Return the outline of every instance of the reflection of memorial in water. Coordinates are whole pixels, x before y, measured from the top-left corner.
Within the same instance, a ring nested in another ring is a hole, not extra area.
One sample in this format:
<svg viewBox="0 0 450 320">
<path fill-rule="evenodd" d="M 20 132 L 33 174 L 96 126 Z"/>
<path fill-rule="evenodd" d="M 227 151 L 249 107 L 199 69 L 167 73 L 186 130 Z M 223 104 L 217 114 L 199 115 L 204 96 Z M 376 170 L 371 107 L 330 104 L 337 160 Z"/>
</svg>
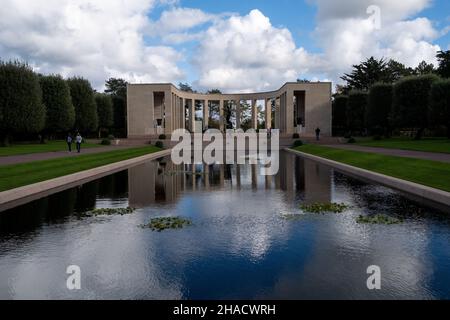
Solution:
<svg viewBox="0 0 450 320">
<path fill-rule="evenodd" d="M 128 169 L 129 197 L 129 206 L 136 208 L 145 207 L 155 203 L 170 203 L 175 202 L 178 196 L 184 188 L 184 174 L 180 174 L 183 170 L 182 165 L 174 165 L 169 158 L 164 158 L 159 161 L 155 161 L 147 163 Z"/>
<path fill-rule="evenodd" d="M 261 175 L 262 166 L 253 164 L 239 165 L 212 165 L 200 164 L 174 165 L 168 157 L 161 160 L 148 163 L 129 169 L 129 205 L 138 208 L 148 206 L 155 203 L 175 203 L 183 191 L 213 192 L 217 190 L 231 189 L 240 190 L 248 187 L 254 190 L 283 190 L 286 201 L 294 201 L 298 195 L 307 203 L 327 203 L 331 201 L 331 191 L 332 170 L 328 167 L 313 162 L 288 153 L 282 152 L 280 156 L 280 170 L 276 176 L 265 176 Z"/>
</svg>

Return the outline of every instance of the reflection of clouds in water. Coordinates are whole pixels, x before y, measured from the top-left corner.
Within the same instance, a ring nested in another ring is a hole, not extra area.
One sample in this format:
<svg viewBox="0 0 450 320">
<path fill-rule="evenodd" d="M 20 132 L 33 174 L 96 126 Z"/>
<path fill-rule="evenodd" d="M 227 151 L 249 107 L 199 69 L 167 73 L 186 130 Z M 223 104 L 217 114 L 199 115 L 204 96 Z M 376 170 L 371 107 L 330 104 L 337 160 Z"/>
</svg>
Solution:
<svg viewBox="0 0 450 320">
<path fill-rule="evenodd" d="M 146 238 L 146 233 L 136 226 L 147 221 L 137 215 L 130 219 L 121 219 L 121 217 L 96 218 L 87 225 L 84 220 L 74 225 L 69 229 L 57 228 L 47 228 L 27 249 L 28 253 L 26 258 L 21 258 L 14 266 L 10 266 L 10 275 L 11 298 L 20 299 L 65 298 L 88 299 L 107 299 L 113 297 L 119 297 L 123 299 L 178 299 L 183 297 L 178 282 L 169 282 L 159 264 L 155 254 L 158 250 Z M 82 283 L 82 291 L 69 291 L 66 287 L 66 267 L 73 264 L 79 265 L 81 269 Z M 52 243 L 45 242 L 47 232 L 52 233 Z M 40 255 L 43 251 L 47 252 L 45 256 Z M 101 240 L 96 236 L 101 234 Z M 110 223 L 114 219 L 114 224 Z"/>
<path fill-rule="evenodd" d="M 398 202 L 389 200 L 387 204 L 381 200 L 397 195 L 388 189 L 348 181 L 336 173 L 331 180 L 329 168 L 288 156 L 282 157 L 280 174 L 270 180 L 270 187 L 254 166 L 240 166 L 240 180 L 235 165 L 224 172 L 210 167 L 210 184 L 204 181 L 204 176 L 188 174 L 182 179 L 179 173 L 171 174 L 185 169 L 173 168 L 170 163 L 164 165 L 164 173 L 156 176 L 148 174 L 147 170 L 156 170 L 155 166 L 145 165 L 133 170 L 129 183 L 130 199 L 145 207 L 128 216 L 98 217 L 79 220 L 72 219 L 65 224 L 44 226 L 33 234 L 33 241 L 27 241 L 0 256 L 0 298 L 143 298 L 174 299 L 194 297 L 208 298 L 208 294 L 218 297 L 229 297 L 225 285 L 234 294 L 253 299 L 258 292 L 265 292 L 265 298 L 431 298 L 429 279 L 435 269 L 429 246 L 432 241 L 428 222 L 410 222 L 400 225 L 386 226 L 382 225 L 370 226 L 356 224 L 355 219 L 364 210 L 381 211 L 398 207 Z M 280 218 L 281 213 L 299 213 L 298 203 L 307 200 L 313 202 L 347 202 L 355 207 L 343 214 L 308 215 L 297 221 L 287 221 Z M 194 225 L 181 230 L 158 233 L 136 227 L 153 217 L 177 215 L 192 218 Z M 78 264 L 82 269 L 82 292 L 69 292 L 65 286 L 66 276 L 65 269 L 70 264 Z M 373 264 L 379 265 L 383 273 L 382 292 L 368 292 L 366 268 Z M 127 206 L 126 201 L 97 199 L 97 207 Z M 245 274 L 245 279 L 237 279 L 236 274 Z M 196 171 L 201 173 L 202 167 L 196 165 Z"/>
</svg>

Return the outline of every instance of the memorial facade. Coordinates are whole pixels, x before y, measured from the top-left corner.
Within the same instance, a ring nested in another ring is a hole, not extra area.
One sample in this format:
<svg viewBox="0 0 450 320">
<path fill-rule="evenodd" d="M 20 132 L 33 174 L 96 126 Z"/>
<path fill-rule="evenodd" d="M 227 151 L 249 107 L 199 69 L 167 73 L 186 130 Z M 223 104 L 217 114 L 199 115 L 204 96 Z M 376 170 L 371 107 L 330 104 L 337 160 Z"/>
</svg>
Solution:
<svg viewBox="0 0 450 320">
<path fill-rule="evenodd" d="M 313 82 L 309 83 L 287 83 L 278 90 L 270 92 L 229 94 L 201 94 L 182 91 L 172 84 L 129 84 L 127 90 L 127 114 L 128 138 L 149 138 L 164 134 L 169 137 L 175 129 L 186 129 L 192 132 L 202 132 L 208 129 L 217 129 L 223 131 L 230 129 L 280 129 L 280 136 L 291 136 L 295 133 L 305 137 L 311 137 L 315 135 L 316 128 L 320 128 L 322 136 L 331 136 L 332 121 L 331 90 L 331 82 Z"/>
</svg>

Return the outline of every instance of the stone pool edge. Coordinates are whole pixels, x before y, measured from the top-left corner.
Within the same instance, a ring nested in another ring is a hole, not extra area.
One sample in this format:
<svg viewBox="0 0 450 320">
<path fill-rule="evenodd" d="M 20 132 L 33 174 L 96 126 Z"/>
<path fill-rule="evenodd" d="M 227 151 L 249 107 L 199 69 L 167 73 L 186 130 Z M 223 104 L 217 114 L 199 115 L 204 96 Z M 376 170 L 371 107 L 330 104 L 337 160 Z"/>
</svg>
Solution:
<svg viewBox="0 0 450 320">
<path fill-rule="evenodd" d="M 328 165 L 338 170 L 361 178 L 370 180 L 385 186 L 428 200 L 450 207 L 450 192 L 448 192 L 405 180 L 367 170 L 332 160 L 313 155 L 288 148 L 284 150 L 296 154 L 308 159 L 316 161 L 320 163 Z"/>
<path fill-rule="evenodd" d="M 171 149 L 160 151 L 142 156 L 122 161 L 91 169 L 60 177 L 1 192 L 0 193 L 0 214 L 4 211 L 50 195 L 100 178 L 123 170 L 131 166 L 138 165 L 145 162 L 167 156 L 171 154 Z"/>
</svg>

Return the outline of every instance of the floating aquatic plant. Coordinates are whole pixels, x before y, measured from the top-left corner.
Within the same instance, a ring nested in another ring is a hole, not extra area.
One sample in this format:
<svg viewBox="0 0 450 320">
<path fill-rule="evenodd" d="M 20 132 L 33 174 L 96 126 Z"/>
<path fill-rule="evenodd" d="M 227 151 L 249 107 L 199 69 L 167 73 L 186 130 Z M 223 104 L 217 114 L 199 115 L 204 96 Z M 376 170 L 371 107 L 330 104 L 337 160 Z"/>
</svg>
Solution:
<svg viewBox="0 0 450 320">
<path fill-rule="evenodd" d="M 140 226 L 144 228 L 149 228 L 153 231 L 157 231 L 159 232 L 163 231 L 167 229 L 180 229 L 184 227 L 192 225 L 191 221 L 187 219 L 179 217 L 159 217 L 161 218 L 157 218 L 151 219 L 149 224 L 144 225 Z"/>
<path fill-rule="evenodd" d="M 129 207 L 125 208 L 102 208 L 96 209 L 83 213 L 84 216 L 96 216 L 109 215 L 107 216 L 114 215 L 125 215 L 133 213 L 136 209 Z"/>
<path fill-rule="evenodd" d="M 313 203 L 315 204 L 307 205 L 302 205 L 301 204 L 300 209 L 306 212 L 313 213 L 325 213 L 329 212 L 336 213 L 341 213 L 348 209 L 349 207 L 348 205 L 341 203 Z"/>
<path fill-rule="evenodd" d="M 387 225 L 398 224 L 403 222 L 403 220 L 397 218 L 382 214 L 377 214 L 375 215 L 366 216 L 360 215 L 357 219 L 357 223 L 364 224 L 383 224 Z"/>
</svg>

